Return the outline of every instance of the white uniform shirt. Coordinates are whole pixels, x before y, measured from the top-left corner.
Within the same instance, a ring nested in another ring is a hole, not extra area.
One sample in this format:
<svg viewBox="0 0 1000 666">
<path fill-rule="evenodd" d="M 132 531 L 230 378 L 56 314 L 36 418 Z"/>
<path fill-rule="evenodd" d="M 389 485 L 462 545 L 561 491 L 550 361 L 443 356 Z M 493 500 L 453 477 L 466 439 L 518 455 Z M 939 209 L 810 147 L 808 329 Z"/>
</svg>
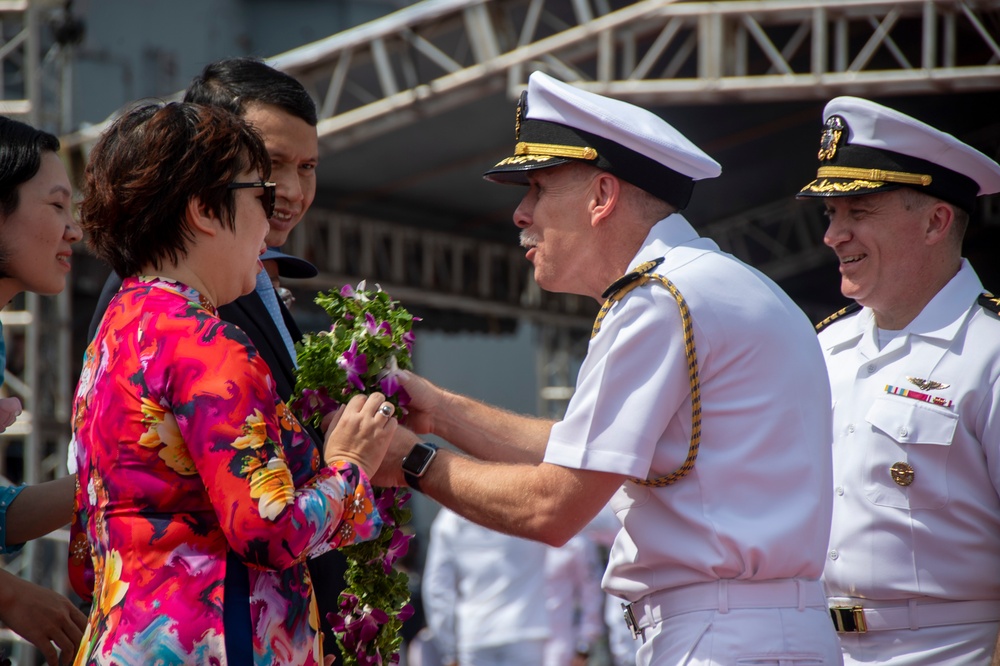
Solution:
<svg viewBox="0 0 1000 666">
<path fill-rule="evenodd" d="M 673 215 L 655 225 L 629 267 L 666 256 L 656 272 L 666 275 L 684 295 L 692 315 L 701 379 L 702 413 L 701 449 L 693 471 L 673 486 L 650 489 L 627 481 L 610 502 L 623 527 L 613 547 L 604 586 L 611 594 L 634 601 L 656 590 L 721 579 L 761 580 L 797 577 L 819 579 L 828 541 L 831 506 L 830 397 L 823 360 L 813 328 L 801 310 L 767 277 L 719 250 L 714 242 L 700 237 L 682 216 Z M 544 460 L 564 467 L 606 471 L 645 478 L 672 473 L 687 456 L 692 421 L 689 380 L 679 310 L 668 290 L 658 283 L 635 289 L 612 308 L 590 346 L 564 420 L 553 427 Z"/>
<path fill-rule="evenodd" d="M 531 640 L 543 640 L 550 635 L 545 598 L 545 562 L 547 545 L 499 533 L 471 522 L 446 509 L 441 509 L 432 524 L 422 583 L 422 593 L 427 621 L 446 663 L 457 661 L 459 649 L 471 650 Z"/>
<path fill-rule="evenodd" d="M 832 536 L 824 577 L 829 596 L 890 600 L 926 596 L 950 600 L 1000 599 L 1000 381 L 1000 320 L 976 303 L 983 286 L 968 262 L 964 262 L 958 274 L 944 287 L 905 330 L 879 351 L 874 316 L 868 307 L 827 327 L 819 336 L 829 367 L 834 403 L 834 510 Z M 889 469 L 899 461 L 913 467 L 913 482 L 905 487 L 894 482 Z M 918 392 L 944 400 L 945 406 L 886 392 L 887 386 Z M 921 389 L 907 377 L 939 382 L 947 388 Z"/>
</svg>

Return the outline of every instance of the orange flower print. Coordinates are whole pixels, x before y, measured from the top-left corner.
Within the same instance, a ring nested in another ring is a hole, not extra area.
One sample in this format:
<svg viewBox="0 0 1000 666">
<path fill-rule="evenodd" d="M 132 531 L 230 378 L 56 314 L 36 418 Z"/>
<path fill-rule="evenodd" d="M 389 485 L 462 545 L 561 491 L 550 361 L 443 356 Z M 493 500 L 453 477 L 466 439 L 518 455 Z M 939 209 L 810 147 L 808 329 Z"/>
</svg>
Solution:
<svg viewBox="0 0 1000 666">
<path fill-rule="evenodd" d="M 344 522 L 365 523 L 373 510 L 373 506 L 366 493 L 364 486 L 359 484 L 356 488 L 354 494 L 345 498 L 345 508 L 343 518 Z"/>
<path fill-rule="evenodd" d="M 104 562 L 102 583 L 100 587 L 100 597 L 98 601 L 103 615 L 107 617 L 115 607 L 123 600 L 130 585 L 121 580 L 123 565 L 121 554 L 116 550 L 110 550 Z"/>
<path fill-rule="evenodd" d="M 271 458 L 268 462 L 266 467 L 258 465 L 247 465 L 256 468 L 251 471 L 250 485 L 251 497 L 259 499 L 258 510 L 261 516 L 270 520 L 275 520 L 287 506 L 293 502 L 295 490 L 291 473 L 284 461 L 277 458 Z"/>
<path fill-rule="evenodd" d="M 278 403 L 277 410 L 280 426 L 284 430 L 289 430 L 296 433 L 301 432 L 301 427 L 298 421 L 286 404 L 283 401 Z"/>
<path fill-rule="evenodd" d="M 234 440 L 232 444 L 234 448 L 242 450 L 247 448 L 258 449 L 262 447 L 267 439 L 266 424 L 264 417 L 259 409 L 255 409 L 253 414 L 247 417 L 243 426 L 243 435 Z"/>
<path fill-rule="evenodd" d="M 338 531 L 339 533 L 339 544 L 353 544 L 355 537 L 355 532 L 352 525 L 348 520 L 344 520 L 341 525 Z"/>
<path fill-rule="evenodd" d="M 74 566 L 84 566 L 86 560 L 90 558 L 91 554 L 90 545 L 87 536 L 84 532 L 78 532 L 75 536 L 70 545 L 70 557 Z"/>
</svg>

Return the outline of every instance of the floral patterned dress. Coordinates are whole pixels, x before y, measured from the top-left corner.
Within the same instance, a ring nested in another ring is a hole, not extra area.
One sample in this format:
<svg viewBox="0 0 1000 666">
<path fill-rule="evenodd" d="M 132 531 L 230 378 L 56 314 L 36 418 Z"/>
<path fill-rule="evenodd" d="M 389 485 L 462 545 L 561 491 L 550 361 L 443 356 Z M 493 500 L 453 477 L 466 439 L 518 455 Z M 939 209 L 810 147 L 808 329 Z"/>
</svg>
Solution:
<svg viewBox="0 0 1000 666">
<path fill-rule="evenodd" d="M 194 290 L 168 279 L 126 278 L 88 349 L 74 402 L 74 445 L 78 479 L 69 576 L 80 595 L 94 598 L 88 625 L 75 664 L 227 664 L 223 618 L 227 552 L 231 550 L 249 567 L 252 642 L 255 665 L 322 664 L 318 613 L 305 560 L 336 547 L 375 538 L 381 525 L 367 477 L 347 462 L 323 467 L 313 444 L 276 393 L 269 369 L 242 330 L 219 319 L 213 307 Z"/>
</svg>

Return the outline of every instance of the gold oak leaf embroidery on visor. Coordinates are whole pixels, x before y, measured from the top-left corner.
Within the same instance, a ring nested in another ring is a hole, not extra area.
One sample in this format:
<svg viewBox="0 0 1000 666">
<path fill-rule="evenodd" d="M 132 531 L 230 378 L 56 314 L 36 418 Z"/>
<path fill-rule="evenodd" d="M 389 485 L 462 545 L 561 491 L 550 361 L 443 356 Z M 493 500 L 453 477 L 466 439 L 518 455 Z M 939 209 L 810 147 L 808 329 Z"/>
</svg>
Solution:
<svg viewBox="0 0 1000 666">
<path fill-rule="evenodd" d="M 857 180 L 847 183 L 832 182 L 824 178 L 820 180 L 816 180 L 803 188 L 803 191 L 820 192 L 849 192 L 864 189 L 875 189 L 884 186 L 886 183 L 874 181 L 861 180 Z"/>
</svg>

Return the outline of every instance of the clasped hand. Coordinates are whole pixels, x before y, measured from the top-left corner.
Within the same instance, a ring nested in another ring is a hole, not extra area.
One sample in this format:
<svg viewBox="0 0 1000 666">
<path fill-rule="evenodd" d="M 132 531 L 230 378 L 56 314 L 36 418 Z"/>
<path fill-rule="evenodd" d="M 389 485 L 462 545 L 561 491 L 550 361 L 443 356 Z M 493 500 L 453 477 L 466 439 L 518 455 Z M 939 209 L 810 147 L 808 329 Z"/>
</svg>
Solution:
<svg viewBox="0 0 1000 666">
<path fill-rule="evenodd" d="M 382 410 L 382 405 L 387 403 L 383 394 L 376 392 L 366 396 L 357 394 L 348 403 L 325 417 L 326 437 L 324 449 L 324 459 L 328 465 L 337 461 L 351 462 L 362 469 L 367 476 L 372 477 L 381 464 L 391 440 L 398 427 L 395 415 L 385 415 L 389 410 Z"/>
</svg>

